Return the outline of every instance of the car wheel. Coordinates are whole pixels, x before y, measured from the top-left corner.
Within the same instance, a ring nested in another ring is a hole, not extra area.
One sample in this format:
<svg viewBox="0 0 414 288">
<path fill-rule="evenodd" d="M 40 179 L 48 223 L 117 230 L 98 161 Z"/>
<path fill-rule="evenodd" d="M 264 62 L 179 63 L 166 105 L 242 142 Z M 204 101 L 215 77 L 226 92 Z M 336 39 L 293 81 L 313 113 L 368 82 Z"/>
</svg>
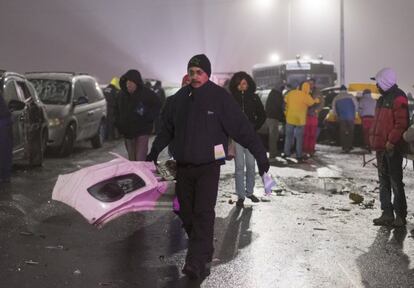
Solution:
<svg viewBox="0 0 414 288">
<path fill-rule="evenodd" d="M 74 144 L 75 140 L 75 129 L 73 125 L 69 125 L 66 130 L 62 145 L 60 151 L 60 155 L 64 157 L 66 157 L 70 155 L 73 151 Z"/>
<path fill-rule="evenodd" d="M 105 135 L 105 125 L 104 120 L 102 120 L 99 125 L 98 130 L 96 134 L 91 140 L 92 147 L 96 149 L 102 147 L 104 141 Z"/>
<path fill-rule="evenodd" d="M 42 131 L 37 138 L 38 138 L 32 145 L 29 149 L 29 158 L 28 156 L 30 166 L 41 166 L 43 162 L 46 143 L 47 141 L 47 135 L 46 131 Z"/>
</svg>

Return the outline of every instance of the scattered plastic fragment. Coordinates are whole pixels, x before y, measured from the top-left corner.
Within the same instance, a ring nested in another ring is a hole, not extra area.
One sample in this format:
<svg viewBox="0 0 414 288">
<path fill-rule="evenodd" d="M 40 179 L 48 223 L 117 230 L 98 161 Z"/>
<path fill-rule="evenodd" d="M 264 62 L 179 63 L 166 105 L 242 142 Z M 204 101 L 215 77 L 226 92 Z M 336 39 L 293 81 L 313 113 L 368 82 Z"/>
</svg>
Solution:
<svg viewBox="0 0 414 288">
<path fill-rule="evenodd" d="M 80 275 L 81 275 L 81 271 L 78 269 L 76 269 L 73 273 L 73 275 L 77 276 Z"/>
<path fill-rule="evenodd" d="M 338 208 L 339 211 L 348 212 L 352 210 L 349 208 Z"/>
<path fill-rule="evenodd" d="M 63 245 L 58 245 L 56 246 L 46 246 L 45 249 L 49 249 L 53 250 L 54 249 L 59 250 L 63 250 L 64 246 L 63 248 Z"/>
<path fill-rule="evenodd" d="M 26 262 L 25 260 L 25 264 L 32 265 L 38 265 L 39 263 L 39 262 L 31 260 L 27 260 Z"/>
</svg>

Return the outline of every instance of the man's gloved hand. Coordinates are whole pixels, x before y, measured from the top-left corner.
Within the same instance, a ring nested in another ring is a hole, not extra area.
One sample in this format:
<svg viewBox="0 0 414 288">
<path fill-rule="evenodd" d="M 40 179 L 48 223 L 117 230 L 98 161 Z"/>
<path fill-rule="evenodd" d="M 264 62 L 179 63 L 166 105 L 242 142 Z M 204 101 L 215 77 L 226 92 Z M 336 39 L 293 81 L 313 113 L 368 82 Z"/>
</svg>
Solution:
<svg viewBox="0 0 414 288">
<path fill-rule="evenodd" d="M 151 152 L 147 155 L 146 160 L 146 161 L 151 162 L 151 161 L 154 162 L 155 165 L 157 165 L 158 154 L 155 150 L 151 150 Z"/>
<path fill-rule="evenodd" d="M 270 166 L 268 161 L 266 161 L 262 163 L 258 163 L 259 175 L 262 176 L 263 176 L 264 173 L 268 172 Z"/>
</svg>

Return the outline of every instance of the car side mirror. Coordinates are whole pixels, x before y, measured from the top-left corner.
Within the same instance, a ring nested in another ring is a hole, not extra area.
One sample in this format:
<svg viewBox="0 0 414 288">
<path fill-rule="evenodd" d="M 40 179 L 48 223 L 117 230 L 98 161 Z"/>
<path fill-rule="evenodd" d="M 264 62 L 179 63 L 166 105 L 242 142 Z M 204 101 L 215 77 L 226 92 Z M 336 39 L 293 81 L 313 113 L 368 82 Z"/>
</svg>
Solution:
<svg viewBox="0 0 414 288">
<path fill-rule="evenodd" d="M 87 97 L 85 96 L 80 96 L 79 98 L 74 101 L 74 105 L 78 105 L 85 104 L 89 102 Z"/>
<path fill-rule="evenodd" d="M 26 105 L 24 102 L 17 100 L 10 100 L 8 106 L 8 107 L 11 112 L 14 111 L 20 111 L 24 109 Z"/>
</svg>

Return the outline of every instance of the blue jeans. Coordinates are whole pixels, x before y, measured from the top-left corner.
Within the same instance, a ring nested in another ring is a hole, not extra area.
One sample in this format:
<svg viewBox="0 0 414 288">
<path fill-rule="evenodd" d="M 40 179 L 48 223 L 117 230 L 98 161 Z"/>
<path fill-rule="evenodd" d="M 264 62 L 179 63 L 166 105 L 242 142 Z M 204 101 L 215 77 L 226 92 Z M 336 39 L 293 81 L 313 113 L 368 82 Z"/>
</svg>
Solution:
<svg viewBox="0 0 414 288">
<path fill-rule="evenodd" d="M 255 159 L 253 155 L 245 148 L 239 144 L 235 142 L 236 153 L 235 158 L 235 176 L 236 192 L 239 199 L 243 199 L 247 196 L 249 196 L 253 194 L 254 187 L 255 183 Z"/>
<path fill-rule="evenodd" d="M 403 179 L 403 172 L 402 167 L 403 157 L 401 153 L 397 151 L 378 151 L 376 154 L 377 162 L 377 166 L 380 185 L 380 195 L 381 209 L 385 212 L 390 213 L 395 212 L 395 214 L 405 218 L 407 214 L 407 206 L 405 193 Z M 394 198 L 392 203 L 392 193 Z"/>
<path fill-rule="evenodd" d="M 12 151 L 13 147 L 12 136 L 12 124 L 10 119 L 0 119 L 0 182 L 3 180 L 9 180 L 11 175 L 12 159 Z"/>
<path fill-rule="evenodd" d="M 302 156 L 303 137 L 304 133 L 304 126 L 297 126 L 286 123 L 285 132 L 284 154 L 288 157 L 290 157 L 291 153 L 292 145 L 293 147 L 294 140 L 296 140 L 296 158 L 301 158 Z"/>
</svg>

